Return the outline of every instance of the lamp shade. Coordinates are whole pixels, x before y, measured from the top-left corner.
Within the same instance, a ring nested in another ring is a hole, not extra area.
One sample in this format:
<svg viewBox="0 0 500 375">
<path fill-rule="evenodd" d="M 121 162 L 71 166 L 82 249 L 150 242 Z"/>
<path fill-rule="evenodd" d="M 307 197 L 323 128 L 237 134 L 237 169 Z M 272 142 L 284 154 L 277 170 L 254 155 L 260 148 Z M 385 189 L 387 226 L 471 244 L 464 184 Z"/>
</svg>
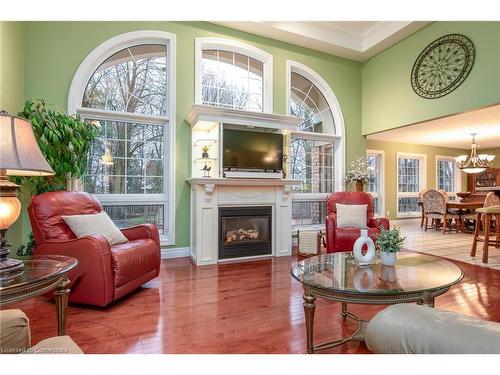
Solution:
<svg viewBox="0 0 500 375">
<path fill-rule="evenodd" d="M 12 176 L 44 176 L 53 175 L 54 172 L 43 155 L 39 147 L 32 128 L 31 124 L 28 120 L 6 114 L 0 114 L 0 170 L 6 170 L 6 174 Z"/>
</svg>

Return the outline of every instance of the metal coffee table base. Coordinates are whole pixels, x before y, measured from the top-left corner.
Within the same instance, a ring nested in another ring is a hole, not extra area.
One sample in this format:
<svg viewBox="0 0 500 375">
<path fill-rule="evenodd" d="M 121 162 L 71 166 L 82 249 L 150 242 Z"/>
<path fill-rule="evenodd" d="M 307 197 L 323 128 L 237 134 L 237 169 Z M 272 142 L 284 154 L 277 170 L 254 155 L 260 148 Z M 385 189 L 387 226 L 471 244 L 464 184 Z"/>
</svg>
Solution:
<svg viewBox="0 0 500 375">
<path fill-rule="evenodd" d="M 347 309 L 347 303 L 362 304 L 390 304 L 414 302 L 423 305 L 434 307 L 434 298 L 449 291 L 449 287 L 438 289 L 431 292 L 423 292 L 403 293 L 394 295 L 388 294 L 382 295 L 371 294 L 337 293 L 326 290 L 304 285 L 303 303 L 306 323 L 307 345 L 307 353 L 311 354 L 317 351 L 328 349 L 341 345 L 350 341 L 364 341 L 368 320 L 363 320 Z M 316 345 L 313 344 L 314 322 L 314 316 L 316 305 L 316 296 L 342 303 L 341 317 L 344 321 L 348 317 L 358 322 L 358 326 L 355 332 L 350 336 L 340 339 Z"/>
</svg>

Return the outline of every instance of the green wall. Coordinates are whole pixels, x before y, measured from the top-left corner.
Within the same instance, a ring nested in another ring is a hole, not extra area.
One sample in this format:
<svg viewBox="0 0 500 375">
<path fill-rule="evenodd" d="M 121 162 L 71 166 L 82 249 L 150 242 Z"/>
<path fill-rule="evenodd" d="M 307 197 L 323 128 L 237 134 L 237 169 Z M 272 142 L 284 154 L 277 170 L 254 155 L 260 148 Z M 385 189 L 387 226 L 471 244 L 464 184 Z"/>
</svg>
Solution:
<svg viewBox="0 0 500 375">
<path fill-rule="evenodd" d="M 16 115 L 22 109 L 24 101 L 24 94 L 25 40 L 26 36 L 25 29 L 25 24 L 21 22 L 10 22 L 2 21 L 0 24 L 0 110 L 5 110 L 11 114 Z M 13 243 L 12 251 L 15 252 L 17 248 L 23 241 L 23 224 L 25 221 L 22 215 L 10 229 L 7 234 L 9 241 Z M 24 204 L 26 195 L 24 191 L 18 195 L 20 199 Z"/>
<path fill-rule="evenodd" d="M 363 134 L 369 134 L 443 116 L 466 111 L 491 104 L 500 103 L 500 22 L 436 22 L 403 40 L 364 63 L 362 70 L 362 112 Z M 476 57 L 473 68 L 464 83 L 451 93 L 439 99 L 424 99 L 417 95 L 411 87 L 410 76 L 414 61 L 423 49 L 431 42 L 439 37 L 451 33 L 460 33 L 470 38 L 475 45 Z"/>
<path fill-rule="evenodd" d="M 374 150 L 382 150 L 385 152 L 384 169 L 384 175 L 385 209 L 387 217 L 391 219 L 396 219 L 397 201 L 397 152 L 427 154 L 427 175 L 427 188 L 436 188 L 436 156 L 450 156 L 454 157 L 464 154 L 468 152 L 461 149 L 456 149 L 421 145 L 379 141 L 373 140 L 367 140 L 367 149 Z M 461 173 L 462 192 L 467 190 L 466 173 Z"/>
<path fill-rule="evenodd" d="M 176 247 L 189 247 L 189 186 L 185 181 L 190 175 L 190 129 L 184 120 L 188 113 L 194 100 L 194 38 L 199 37 L 220 37 L 235 38 L 254 45 L 273 55 L 273 91 L 274 113 L 286 114 L 286 59 L 295 60 L 308 66 L 319 74 L 328 82 L 338 99 L 344 115 L 346 129 L 347 161 L 365 148 L 365 140 L 361 134 L 361 64 L 353 61 L 265 38 L 236 31 L 204 22 L 27 22 L 26 26 L 25 77 L 24 94 L 26 98 L 34 96 L 40 97 L 62 109 L 66 109 L 68 93 L 72 78 L 82 60 L 99 44 L 116 35 L 136 30 L 157 30 L 166 31 L 176 34 L 177 42 L 176 112 L 177 112 L 176 167 Z"/>
<path fill-rule="evenodd" d="M 24 65 L 25 37 L 25 24 L 20 22 L 8 22 L 2 21 L 0 24 L 0 109 L 5 110 L 12 114 L 16 114 L 22 108 L 24 100 Z"/>
</svg>

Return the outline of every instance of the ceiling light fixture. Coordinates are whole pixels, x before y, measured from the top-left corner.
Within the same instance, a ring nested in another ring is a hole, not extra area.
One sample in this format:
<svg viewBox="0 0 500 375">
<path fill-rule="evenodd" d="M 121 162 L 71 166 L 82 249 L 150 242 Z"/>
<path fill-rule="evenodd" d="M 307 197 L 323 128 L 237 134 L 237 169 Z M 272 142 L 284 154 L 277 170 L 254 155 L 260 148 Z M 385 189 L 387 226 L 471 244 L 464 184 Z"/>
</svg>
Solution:
<svg viewBox="0 0 500 375">
<path fill-rule="evenodd" d="M 483 154 L 477 154 L 477 143 L 475 139 L 476 133 L 471 133 L 472 137 L 471 150 L 469 157 L 466 155 L 461 155 L 455 158 L 459 168 L 463 171 L 470 174 L 480 173 L 487 169 L 492 167 L 493 163 L 491 162 L 495 159 L 495 155 Z"/>
</svg>

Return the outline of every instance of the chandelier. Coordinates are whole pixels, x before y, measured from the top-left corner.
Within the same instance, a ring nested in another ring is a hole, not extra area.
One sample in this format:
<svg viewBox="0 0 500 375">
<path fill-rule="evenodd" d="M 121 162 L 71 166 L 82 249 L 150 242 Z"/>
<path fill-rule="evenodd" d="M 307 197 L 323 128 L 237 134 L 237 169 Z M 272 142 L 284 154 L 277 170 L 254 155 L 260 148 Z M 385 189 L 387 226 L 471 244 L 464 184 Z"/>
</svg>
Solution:
<svg viewBox="0 0 500 375">
<path fill-rule="evenodd" d="M 492 167 L 492 162 L 495 158 L 495 155 L 483 154 L 477 154 L 477 143 L 475 140 L 475 135 L 478 133 L 472 133 L 471 151 L 469 156 L 465 155 L 461 155 L 455 158 L 459 168 L 465 172 L 471 174 L 480 173 L 487 169 Z"/>
</svg>

